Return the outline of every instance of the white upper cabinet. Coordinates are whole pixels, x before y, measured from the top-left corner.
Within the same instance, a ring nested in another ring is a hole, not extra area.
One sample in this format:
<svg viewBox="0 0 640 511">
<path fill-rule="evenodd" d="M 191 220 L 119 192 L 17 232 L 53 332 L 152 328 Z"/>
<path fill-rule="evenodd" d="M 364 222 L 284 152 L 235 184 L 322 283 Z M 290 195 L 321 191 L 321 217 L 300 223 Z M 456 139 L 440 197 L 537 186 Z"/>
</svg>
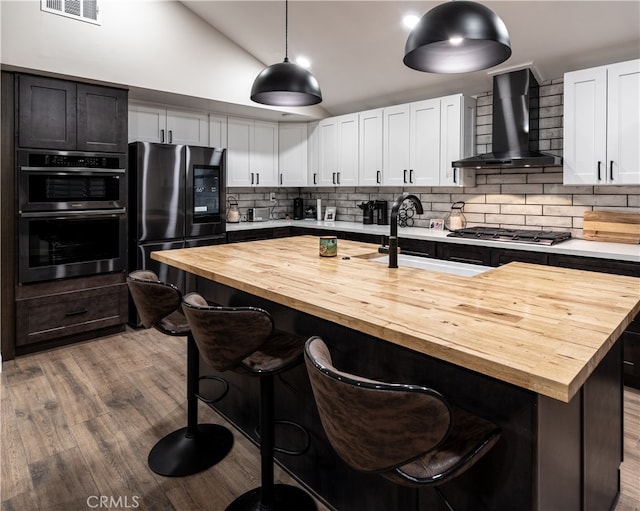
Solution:
<svg viewBox="0 0 640 511">
<path fill-rule="evenodd" d="M 204 146 L 209 146 L 209 119 L 206 113 L 177 110 L 133 103 L 129 103 L 129 120 L 129 142 L 137 141 Z"/>
<path fill-rule="evenodd" d="M 290 186 L 299 187 L 307 185 L 308 163 L 308 132 L 306 123 L 281 123 L 279 126 L 279 169 L 278 184 L 281 186 Z"/>
<path fill-rule="evenodd" d="M 616 64 L 566 73 L 564 79 L 564 183 L 576 185 L 613 185 L 640 184 L 640 59 Z"/>
<path fill-rule="evenodd" d="M 421 186 L 439 186 L 439 180 L 441 155 L 440 154 L 440 99 L 434 99 L 411 103 L 410 128 L 410 157 L 409 184 Z"/>
<path fill-rule="evenodd" d="M 411 109 L 409 104 L 404 104 L 384 108 L 383 113 L 383 184 L 389 186 L 404 186 L 409 184 L 410 158 L 411 137 L 410 134 L 411 127 L 410 118 Z"/>
<path fill-rule="evenodd" d="M 209 147 L 226 148 L 227 146 L 227 117 L 225 116 L 210 114 L 209 117 Z"/>
<path fill-rule="evenodd" d="M 359 114 L 349 114 L 323 120 L 319 122 L 317 129 L 318 153 L 318 174 L 317 186 L 357 186 L 358 182 L 359 138 Z"/>
<path fill-rule="evenodd" d="M 439 182 L 439 186 L 475 186 L 475 169 L 467 168 L 460 169 L 452 167 L 451 163 L 474 155 L 476 116 L 476 100 L 459 94 L 440 98 L 441 112 L 440 141 L 441 145 L 440 150 L 441 157 Z"/>
<path fill-rule="evenodd" d="M 278 124 L 273 122 L 257 121 L 249 119 L 229 117 L 227 121 L 227 186 L 234 187 L 277 186 L 278 138 Z"/>
<path fill-rule="evenodd" d="M 383 109 L 376 109 L 359 113 L 359 184 L 362 186 L 380 186 L 382 182 L 383 154 Z"/>
<path fill-rule="evenodd" d="M 472 155 L 475 123 L 475 100 L 459 95 L 450 96 L 384 108 L 383 164 L 383 184 L 392 186 L 473 186 L 473 170 L 460 171 L 451 167 L 452 161 Z"/>
</svg>

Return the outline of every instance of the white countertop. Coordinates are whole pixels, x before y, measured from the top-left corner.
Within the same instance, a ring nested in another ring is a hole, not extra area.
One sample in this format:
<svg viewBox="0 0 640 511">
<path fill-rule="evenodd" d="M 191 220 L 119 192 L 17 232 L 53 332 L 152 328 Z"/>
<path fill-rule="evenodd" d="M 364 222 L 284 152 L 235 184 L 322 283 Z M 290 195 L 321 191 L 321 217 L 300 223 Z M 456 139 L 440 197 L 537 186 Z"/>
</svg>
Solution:
<svg viewBox="0 0 640 511">
<path fill-rule="evenodd" d="M 604 242 L 587 241 L 579 239 L 573 239 L 549 246 L 532 243 L 513 243 L 498 241 L 447 237 L 448 231 L 440 231 L 417 227 L 398 227 L 398 237 L 470 245 L 549 253 L 635 262 L 640 263 L 640 245 Z M 330 222 L 311 220 L 274 220 L 265 222 L 226 223 L 226 228 L 228 232 L 293 226 L 317 229 L 321 232 L 324 228 L 328 230 L 377 235 L 389 235 L 390 226 L 373 224 L 367 225 L 361 223 L 340 221 Z"/>
</svg>

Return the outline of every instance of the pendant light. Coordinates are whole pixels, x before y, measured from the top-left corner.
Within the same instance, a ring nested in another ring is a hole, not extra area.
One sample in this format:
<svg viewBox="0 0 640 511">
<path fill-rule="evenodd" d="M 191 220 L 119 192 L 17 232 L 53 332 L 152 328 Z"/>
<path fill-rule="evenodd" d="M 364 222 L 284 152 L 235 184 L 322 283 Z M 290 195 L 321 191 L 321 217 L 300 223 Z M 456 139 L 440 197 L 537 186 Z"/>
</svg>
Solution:
<svg viewBox="0 0 640 511">
<path fill-rule="evenodd" d="M 258 75 L 253 84 L 251 92 L 251 100 L 258 103 L 275 106 L 305 106 L 317 104 L 322 101 L 322 94 L 317 80 L 308 70 L 294 63 L 289 62 L 288 55 L 288 0 L 285 0 L 285 56 L 284 61 L 267 67 Z"/>
<path fill-rule="evenodd" d="M 505 24 L 493 11 L 482 5 L 471 1 L 459 0 L 442 4 L 428 11 L 410 33 L 405 46 L 404 64 L 419 71 L 445 74 L 471 72 L 489 68 L 505 61 L 511 56 L 510 38 Z"/>
</svg>

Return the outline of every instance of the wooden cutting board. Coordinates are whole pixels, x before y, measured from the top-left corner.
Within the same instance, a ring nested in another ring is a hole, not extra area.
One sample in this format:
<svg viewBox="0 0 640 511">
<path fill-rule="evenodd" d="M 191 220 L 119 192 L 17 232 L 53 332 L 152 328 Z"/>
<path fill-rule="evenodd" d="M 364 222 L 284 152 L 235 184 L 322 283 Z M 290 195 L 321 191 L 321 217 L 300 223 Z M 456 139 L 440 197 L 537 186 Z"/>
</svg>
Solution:
<svg viewBox="0 0 640 511">
<path fill-rule="evenodd" d="M 640 244 L 640 214 L 628 213 L 621 213 L 605 211 L 589 211 L 584 213 L 583 236 L 583 240 L 636 244 Z"/>
</svg>

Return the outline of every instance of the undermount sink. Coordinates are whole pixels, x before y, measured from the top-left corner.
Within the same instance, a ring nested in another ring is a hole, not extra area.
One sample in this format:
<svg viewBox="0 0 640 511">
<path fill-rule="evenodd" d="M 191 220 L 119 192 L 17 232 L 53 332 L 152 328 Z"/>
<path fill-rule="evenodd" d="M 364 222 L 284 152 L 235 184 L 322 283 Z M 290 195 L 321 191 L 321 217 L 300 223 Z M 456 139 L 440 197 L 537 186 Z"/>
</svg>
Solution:
<svg viewBox="0 0 640 511">
<path fill-rule="evenodd" d="M 463 276 L 473 276 L 490 270 L 493 267 L 465 263 L 427 258 L 400 254 L 398 256 L 398 264 L 401 268 L 403 266 Z M 372 258 L 371 261 L 375 262 L 388 264 L 388 255 Z"/>
</svg>

